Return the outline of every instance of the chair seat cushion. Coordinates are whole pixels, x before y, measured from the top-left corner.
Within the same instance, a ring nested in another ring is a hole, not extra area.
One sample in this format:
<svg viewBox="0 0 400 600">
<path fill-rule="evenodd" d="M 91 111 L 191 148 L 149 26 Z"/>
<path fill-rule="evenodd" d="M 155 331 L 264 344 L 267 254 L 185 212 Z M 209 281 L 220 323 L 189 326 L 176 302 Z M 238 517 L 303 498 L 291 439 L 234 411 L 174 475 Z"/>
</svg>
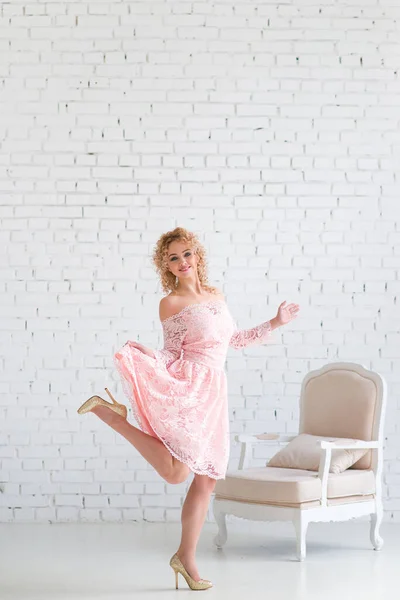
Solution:
<svg viewBox="0 0 400 600">
<path fill-rule="evenodd" d="M 215 490 L 216 497 L 246 502 L 254 503 L 296 506 L 305 503 L 318 503 L 321 499 L 321 481 L 318 477 L 318 472 L 304 470 L 268 467 L 258 467 L 228 472 L 224 480 L 218 480 Z M 328 480 L 328 499 L 333 499 L 353 497 L 362 497 L 375 494 L 375 478 L 372 470 L 353 470 L 345 471 L 339 474 L 330 474 Z"/>
</svg>

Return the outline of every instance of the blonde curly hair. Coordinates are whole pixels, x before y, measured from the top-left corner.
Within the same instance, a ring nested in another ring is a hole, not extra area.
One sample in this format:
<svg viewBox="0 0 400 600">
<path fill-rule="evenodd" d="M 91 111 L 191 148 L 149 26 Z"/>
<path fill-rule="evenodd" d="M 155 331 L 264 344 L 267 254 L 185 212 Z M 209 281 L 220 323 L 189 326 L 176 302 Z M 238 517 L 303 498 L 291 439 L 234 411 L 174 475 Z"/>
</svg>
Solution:
<svg viewBox="0 0 400 600">
<path fill-rule="evenodd" d="M 154 249 L 152 259 L 160 278 L 163 290 L 166 294 L 176 290 L 177 279 L 168 268 L 168 262 L 167 257 L 169 245 L 174 241 L 187 242 L 198 258 L 197 270 L 201 286 L 207 291 L 211 293 L 217 293 L 218 289 L 208 284 L 207 265 L 206 253 L 205 249 L 195 234 L 181 227 L 178 227 L 173 230 L 165 233 L 159 238 Z"/>
</svg>

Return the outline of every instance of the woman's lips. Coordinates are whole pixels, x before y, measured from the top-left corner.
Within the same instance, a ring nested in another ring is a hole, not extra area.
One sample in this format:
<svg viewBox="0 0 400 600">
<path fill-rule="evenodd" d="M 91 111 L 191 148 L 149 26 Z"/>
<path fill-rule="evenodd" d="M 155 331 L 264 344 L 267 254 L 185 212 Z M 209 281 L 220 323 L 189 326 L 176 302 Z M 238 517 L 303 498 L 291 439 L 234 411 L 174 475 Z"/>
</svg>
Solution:
<svg viewBox="0 0 400 600">
<path fill-rule="evenodd" d="M 189 270 L 191 268 L 189 267 L 185 268 L 187 269 L 180 269 L 181 272 L 185 272 Z"/>
</svg>

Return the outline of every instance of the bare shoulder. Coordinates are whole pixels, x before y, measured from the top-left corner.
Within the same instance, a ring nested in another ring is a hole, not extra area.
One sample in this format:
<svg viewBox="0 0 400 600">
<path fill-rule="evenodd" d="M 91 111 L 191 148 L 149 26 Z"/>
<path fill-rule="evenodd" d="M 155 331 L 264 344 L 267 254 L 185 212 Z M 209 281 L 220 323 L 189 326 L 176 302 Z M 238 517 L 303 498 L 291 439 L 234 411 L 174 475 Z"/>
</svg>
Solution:
<svg viewBox="0 0 400 600">
<path fill-rule="evenodd" d="M 172 316 L 177 313 L 180 309 L 180 301 L 179 297 L 174 296 L 170 294 L 162 298 L 159 305 L 159 317 L 161 321 Z"/>
<path fill-rule="evenodd" d="M 186 297 L 186 301 L 184 296 L 170 294 L 160 299 L 159 310 L 159 315 L 160 321 L 162 321 L 173 316 L 178 313 L 189 304 Z M 223 293 L 217 288 L 213 288 L 213 292 L 209 295 L 211 300 L 215 299 L 225 301 Z"/>
</svg>

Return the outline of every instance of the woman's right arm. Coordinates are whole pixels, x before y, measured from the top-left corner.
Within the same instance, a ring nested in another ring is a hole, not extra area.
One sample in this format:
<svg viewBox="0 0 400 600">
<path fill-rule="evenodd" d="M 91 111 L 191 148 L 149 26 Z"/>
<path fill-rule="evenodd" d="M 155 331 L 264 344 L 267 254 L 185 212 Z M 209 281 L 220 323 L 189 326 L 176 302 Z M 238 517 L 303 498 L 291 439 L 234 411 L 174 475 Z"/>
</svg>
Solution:
<svg viewBox="0 0 400 600">
<path fill-rule="evenodd" d="M 129 341 L 127 344 L 139 350 L 145 354 L 161 362 L 167 367 L 180 357 L 183 340 L 186 333 L 186 325 L 182 317 L 178 315 L 179 307 L 174 300 L 167 296 L 160 301 L 159 314 L 163 329 L 164 339 L 164 347 L 160 350 L 153 350 L 137 342 Z"/>
<path fill-rule="evenodd" d="M 164 339 L 164 349 L 154 351 L 154 358 L 163 362 L 167 368 L 176 360 L 180 357 L 182 348 L 183 340 L 185 336 L 187 328 L 184 319 L 178 313 L 179 308 L 174 298 L 167 296 L 160 301 L 159 314 L 163 329 Z"/>
</svg>

